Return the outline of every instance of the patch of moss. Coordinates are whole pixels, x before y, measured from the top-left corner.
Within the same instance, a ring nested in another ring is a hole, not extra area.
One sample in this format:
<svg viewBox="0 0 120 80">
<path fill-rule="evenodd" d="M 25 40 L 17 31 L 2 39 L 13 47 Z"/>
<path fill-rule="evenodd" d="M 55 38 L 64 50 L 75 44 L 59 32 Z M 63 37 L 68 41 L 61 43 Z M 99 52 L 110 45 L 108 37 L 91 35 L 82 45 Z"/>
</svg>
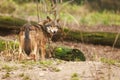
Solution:
<svg viewBox="0 0 120 80">
<path fill-rule="evenodd" d="M 65 36 L 64 40 L 69 41 L 83 42 L 88 43 L 97 44 L 106 45 L 113 46 L 114 40 L 115 42 L 116 35 L 119 35 L 117 33 L 103 32 L 86 32 L 74 31 L 70 31 L 67 33 L 66 31 L 66 38 Z M 116 41 L 115 47 L 120 47 L 120 37 L 118 37 L 117 42 Z"/>
<path fill-rule="evenodd" d="M 54 57 L 60 59 L 70 61 L 85 61 L 86 59 L 84 55 L 81 51 L 77 49 L 73 49 L 62 47 L 59 47 L 55 48 L 53 53 L 55 54 Z"/>
<path fill-rule="evenodd" d="M 27 23 L 27 21 L 22 19 L 8 16 L 0 16 L 0 27 L 5 28 L 11 29 L 20 28 L 22 26 L 26 23 Z M 35 24 L 37 23 L 32 21 L 32 22 L 30 23 Z"/>
<path fill-rule="evenodd" d="M 24 24 L 28 21 L 23 20 L 18 18 L 14 18 L 9 16 L 0 16 L 0 22 L 1 24 L 0 25 L 5 25 L 4 27 L 10 28 L 12 26 L 14 27 L 14 26 L 21 26 Z M 9 27 L 10 26 L 10 27 Z"/>
</svg>

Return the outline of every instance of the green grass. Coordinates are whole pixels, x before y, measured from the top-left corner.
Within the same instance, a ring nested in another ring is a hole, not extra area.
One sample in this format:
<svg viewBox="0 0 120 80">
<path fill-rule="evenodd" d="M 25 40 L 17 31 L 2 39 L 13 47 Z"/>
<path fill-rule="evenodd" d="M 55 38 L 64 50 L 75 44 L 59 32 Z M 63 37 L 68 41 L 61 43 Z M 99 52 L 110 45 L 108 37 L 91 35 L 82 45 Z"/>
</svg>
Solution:
<svg viewBox="0 0 120 80">
<path fill-rule="evenodd" d="M 25 75 L 26 74 L 22 73 L 18 75 L 20 77 L 24 77 Z"/>
<path fill-rule="evenodd" d="M 81 25 L 93 26 L 98 25 L 108 25 L 106 26 L 111 25 L 120 25 L 120 14 L 117 14 L 112 12 L 106 11 L 102 11 L 104 12 L 90 12 L 84 15 L 80 15 L 79 13 L 79 15 L 75 15 L 75 12 L 74 14 L 72 13 L 73 14 L 67 13 L 62 13 L 61 11 L 60 16 L 62 19 L 63 20 L 65 20 L 66 18 L 67 22 L 71 23 L 70 22 L 76 23 L 76 21 Z"/>
<path fill-rule="evenodd" d="M 17 69 L 19 68 L 14 65 L 12 66 L 5 64 L 4 64 L 1 69 L 3 70 L 7 70 L 5 71 L 10 72 Z"/>
<path fill-rule="evenodd" d="M 94 12 L 87 14 L 89 15 L 83 16 L 80 20 L 81 25 L 82 24 L 93 25 L 114 25 L 112 24 L 116 25 L 120 25 L 120 21 L 119 23 L 120 19 L 120 15 L 119 14 L 111 13 L 113 12 L 108 12 L 104 11 L 104 12 L 99 13 L 101 12 Z"/>
<path fill-rule="evenodd" d="M 37 66 L 43 69 L 43 70 L 50 69 L 51 71 L 58 72 L 61 70 L 54 65 L 58 65 L 58 64 L 62 63 L 62 61 L 57 59 L 55 60 L 51 60 L 37 61 L 38 62 L 32 61 L 25 61 L 25 60 L 19 63 L 22 63 L 22 67 L 25 68 L 33 69 L 32 68 L 34 67 L 32 66 Z"/>
<path fill-rule="evenodd" d="M 10 77 L 10 73 L 6 72 L 8 73 L 5 73 L 2 77 L 2 79 L 6 79 L 6 78 Z"/>
<path fill-rule="evenodd" d="M 69 80 L 81 80 L 78 75 L 77 73 L 73 73 L 71 76 L 71 79 Z"/>
<path fill-rule="evenodd" d="M 2 51 L 10 49 L 10 50 L 17 49 L 19 45 L 18 42 L 8 41 L 0 40 L 0 51 Z"/>
<path fill-rule="evenodd" d="M 26 75 L 23 73 L 22 73 L 18 75 L 19 77 L 24 78 L 21 80 L 31 80 L 30 77 L 31 76 Z"/>
<path fill-rule="evenodd" d="M 23 80 L 31 80 L 29 76 L 25 76 L 24 75 Z"/>
<path fill-rule="evenodd" d="M 94 26 L 95 25 L 120 25 L 120 16 L 119 12 L 117 13 L 110 11 L 105 10 L 101 12 L 96 11 L 92 11 L 92 13 L 87 7 L 83 5 L 69 4 L 69 1 L 68 3 L 58 4 L 58 9 L 57 7 L 59 17 L 62 19 L 60 20 L 64 22 L 65 20 L 69 23 L 76 23 L 82 25 Z M 4 0 L 5 1 L 0 1 L 1 3 L 6 4 L 12 8 L 11 12 L 9 11 L 4 12 L 4 8 L 7 8 L 5 9 L 9 10 L 9 7 L 5 6 L 1 7 L 0 12 L 4 14 L 14 15 L 18 15 L 16 16 L 23 18 L 31 16 L 37 17 L 36 4 L 37 3 L 28 2 L 30 3 L 18 4 L 16 3 L 11 0 L 10 1 Z M 45 18 L 47 14 L 48 15 L 49 15 L 53 17 L 50 13 L 45 12 L 45 4 L 43 4 L 39 3 L 39 14 L 41 18 Z M 46 5 L 47 5 L 46 7 L 49 12 L 51 8 L 51 7 L 49 2 L 47 2 Z M 10 3 L 12 4 L 7 4 Z M 10 5 L 13 4 L 15 5 Z"/>
<path fill-rule="evenodd" d="M 47 67 L 53 64 L 53 61 L 49 60 L 45 61 L 40 61 L 40 65 L 46 66 Z"/>
<path fill-rule="evenodd" d="M 120 62 L 120 61 L 111 59 L 103 58 L 99 59 L 102 61 L 100 62 L 106 63 L 111 65 L 115 65 L 115 64 Z"/>
<path fill-rule="evenodd" d="M 105 10 L 101 12 L 96 11 L 92 12 L 91 12 L 84 6 L 77 5 L 73 4 L 74 5 L 67 4 L 69 5 L 65 5 L 63 8 L 65 7 L 65 9 L 61 9 L 60 14 L 59 12 L 60 16 L 60 19 L 61 17 L 63 21 L 64 20 L 66 19 L 68 23 L 72 22 L 76 23 L 76 22 L 80 24 L 81 25 L 86 25 L 90 26 L 97 25 L 114 25 L 112 24 L 116 25 L 120 25 L 120 14 L 118 13 L 117 13 L 110 11 Z M 61 4 L 60 8 L 62 6 Z"/>
</svg>

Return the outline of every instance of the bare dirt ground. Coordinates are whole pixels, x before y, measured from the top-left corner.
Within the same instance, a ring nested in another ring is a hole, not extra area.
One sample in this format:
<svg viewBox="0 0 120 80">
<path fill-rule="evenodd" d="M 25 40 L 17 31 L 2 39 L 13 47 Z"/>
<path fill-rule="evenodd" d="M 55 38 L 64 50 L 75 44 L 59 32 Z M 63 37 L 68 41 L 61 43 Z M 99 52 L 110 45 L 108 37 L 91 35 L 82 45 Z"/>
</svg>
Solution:
<svg viewBox="0 0 120 80">
<path fill-rule="evenodd" d="M 78 62 L 66 61 L 55 59 L 47 59 L 46 61 L 42 62 L 38 61 L 38 62 L 29 61 L 25 61 L 21 62 L 14 60 L 16 61 L 5 61 L 1 59 L 0 60 L 0 80 L 120 80 L 120 63 L 111 64 L 105 63 L 102 62 L 101 59 L 102 58 L 113 60 L 120 60 L 120 49 L 118 48 L 113 48 L 109 46 L 96 45 L 81 43 L 66 42 L 60 43 L 62 42 L 57 42 L 53 44 L 55 44 L 59 46 L 67 46 L 72 48 L 76 48 L 82 51 L 84 54 L 87 60 L 84 62 Z M 85 30 L 88 31 L 97 31 L 98 29 L 101 31 L 115 32 L 119 32 L 118 26 L 114 26 L 116 27 L 106 27 L 102 29 L 101 28 L 101 27 L 91 29 L 91 28 L 89 29 L 85 27 Z M 81 28 L 81 29 L 82 30 L 84 27 Z"/>
<path fill-rule="evenodd" d="M 11 62 L 7 63 L 9 62 L 1 62 L 0 64 L 2 68 L 0 72 L 0 80 L 120 80 L 120 68 L 116 66 L 112 65 L 105 64 L 100 62 L 91 61 L 81 62 L 66 62 L 64 61 L 58 64 L 55 62 L 52 63 L 54 64 L 47 66 L 48 67 L 41 65 L 43 64 L 28 64 Z M 8 66 L 9 66 L 9 68 L 5 68 Z M 9 69 L 10 67 L 10 71 Z M 6 64 L 6 67 L 5 66 Z"/>
</svg>

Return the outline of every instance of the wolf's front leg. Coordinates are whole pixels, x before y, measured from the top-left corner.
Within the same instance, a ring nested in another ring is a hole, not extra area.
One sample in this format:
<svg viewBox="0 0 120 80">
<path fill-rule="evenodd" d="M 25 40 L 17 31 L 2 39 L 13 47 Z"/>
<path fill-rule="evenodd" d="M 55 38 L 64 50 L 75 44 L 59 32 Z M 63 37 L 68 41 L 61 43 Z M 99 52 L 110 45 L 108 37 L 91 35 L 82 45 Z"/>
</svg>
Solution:
<svg viewBox="0 0 120 80">
<path fill-rule="evenodd" d="M 22 47 L 21 43 L 20 45 L 19 43 L 19 50 L 18 59 L 19 61 L 23 59 Z"/>
<path fill-rule="evenodd" d="M 45 45 L 43 44 L 39 47 L 41 47 L 41 60 L 45 60 L 46 51 L 45 50 Z"/>
<path fill-rule="evenodd" d="M 31 58 L 35 61 L 36 61 L 37 49 L 38 49 L 37 44 L 34 44 L 34 48 L 31 54 L 30 55 Z"/>
</svg>

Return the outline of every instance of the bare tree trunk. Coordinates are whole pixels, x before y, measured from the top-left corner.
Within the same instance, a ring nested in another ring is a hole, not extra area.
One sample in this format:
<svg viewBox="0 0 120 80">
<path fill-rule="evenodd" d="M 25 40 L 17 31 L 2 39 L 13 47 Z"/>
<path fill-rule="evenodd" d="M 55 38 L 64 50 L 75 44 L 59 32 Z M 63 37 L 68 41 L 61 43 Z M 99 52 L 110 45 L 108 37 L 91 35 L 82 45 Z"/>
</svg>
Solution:
<svg viewBox="0 0 120 80">
<path fill-rule="evenodd" d="M 38 23 L 40 21 L 39 18 L 39 5 L 38 0 L 36 1 L 37 9 L 37 13 Z"/>
<path fill-rule="evenodd" d="M 60 0 L 60 3 L 64 2 L 62 1 L 64 0 Z"/>
<path fill-rule="evenodd" d="M 51 7 L 52 7 L 51 11 L 53 14 L 56 20 L 57 14 L 57 10 L 56 9 L 58 1 L 59 0 L 51 0 Z"/>
</svg>

